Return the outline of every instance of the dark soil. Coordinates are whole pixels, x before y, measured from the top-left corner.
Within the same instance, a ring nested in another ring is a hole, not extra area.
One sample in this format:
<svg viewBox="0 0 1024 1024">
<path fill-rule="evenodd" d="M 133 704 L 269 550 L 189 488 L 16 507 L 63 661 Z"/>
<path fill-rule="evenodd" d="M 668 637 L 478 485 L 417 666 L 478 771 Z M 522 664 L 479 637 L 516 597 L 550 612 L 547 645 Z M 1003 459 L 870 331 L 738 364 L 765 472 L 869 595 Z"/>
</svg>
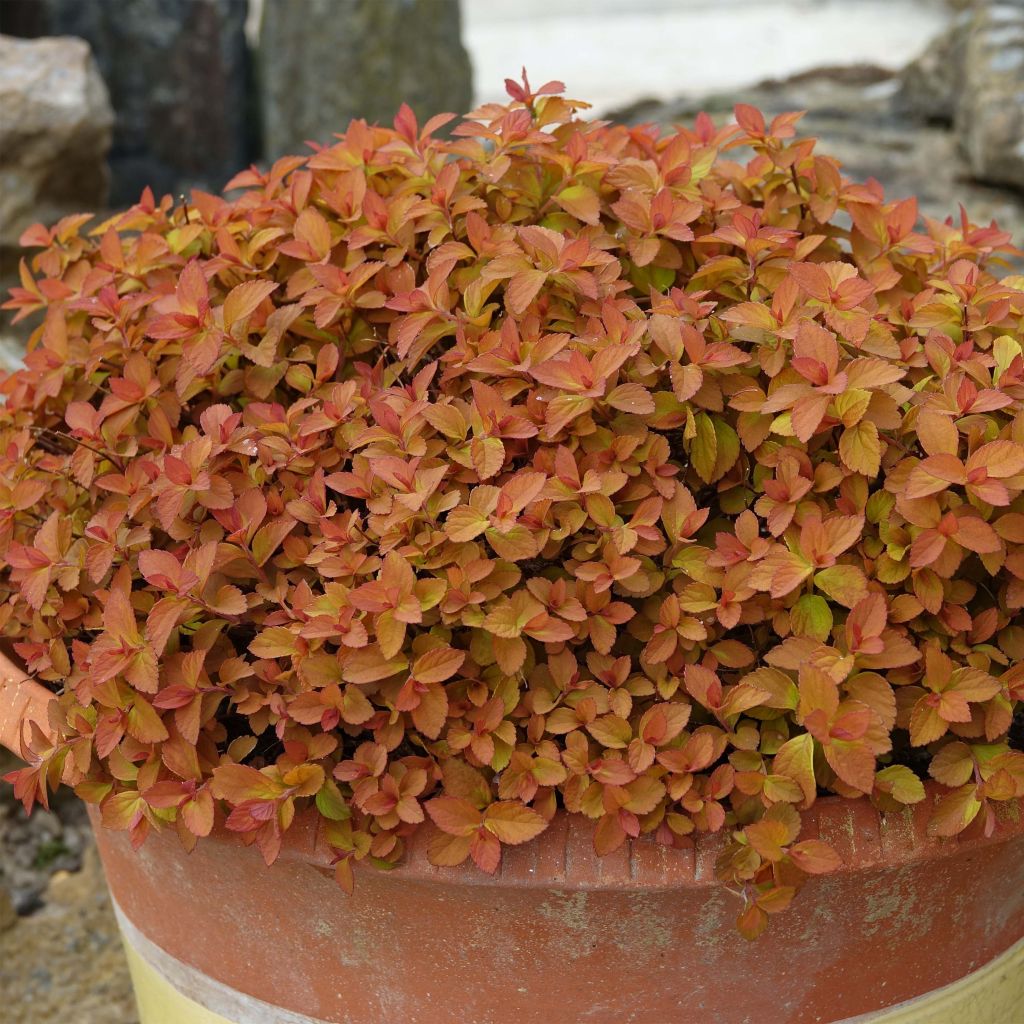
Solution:
<svg viewBox="0 0 1024 1024">
<path fill-rule="evenodd" d="M 1024 703 L 1017 708 L 1009 733 L 1009 744 L 1012 749 L 1024 751 Z"/>
</svg>

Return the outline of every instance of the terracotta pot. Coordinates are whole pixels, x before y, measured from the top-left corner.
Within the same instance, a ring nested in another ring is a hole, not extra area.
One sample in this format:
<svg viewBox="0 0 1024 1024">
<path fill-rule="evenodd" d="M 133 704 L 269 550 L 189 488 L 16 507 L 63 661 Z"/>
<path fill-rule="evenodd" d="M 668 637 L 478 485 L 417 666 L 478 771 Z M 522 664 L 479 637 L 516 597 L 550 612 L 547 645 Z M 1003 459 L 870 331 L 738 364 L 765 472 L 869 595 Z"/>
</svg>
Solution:
<svg viewBox="0 0 1024 1024">
<path fill-rule="evenodd" d="M 392 873 L 361 870 L 351 899 L 338 890 L 312 816 L 299 816 L 278 862 L 270 868 L 235 835 L 219 829 L 187 856 L 172 833 L 153 835 L 134 853 L 125 834 L 96 829 L 100 850 L 125 937 L 144 1024 L 292 1024 L 327 1021 L 337 1024 L 571 1024 L 806 1024 L 854 1020 L 907 1024 L 1021 1024 L 1024 990 L 1024 805 L 1007 805 L 993 837 L 938 841 L 926 837 L 927 805 L 883 819 L 866 803 L 824 798 L 807 815 L 805 836 L 829 840 L 845 860 L 842 871 L 812 880 L 762 939 L 748 944 L 733 931 L 737 899 L 712 877 L 717 840 L 704 836 L 690 849 L 673 852 L 641 840 L 602 860 L 592 853 L 589 824 L 561 815 L 536 842 L 507 851 L 498 877 L 490 878 L 470 867 L 439 869 L 427 863 L 422 835 L 414 839 L 407 861 Z"/>
<path fill-rule="evenodd" d="M 31 723 L 37 723 L 44 732 L 48 731 L 47 708 L 54 694 L 29 678 L 23 670 L 0 650 L 0 743 L 20 757 L 24 755 L 26 741 L 30 738 Z"/>
</svg>

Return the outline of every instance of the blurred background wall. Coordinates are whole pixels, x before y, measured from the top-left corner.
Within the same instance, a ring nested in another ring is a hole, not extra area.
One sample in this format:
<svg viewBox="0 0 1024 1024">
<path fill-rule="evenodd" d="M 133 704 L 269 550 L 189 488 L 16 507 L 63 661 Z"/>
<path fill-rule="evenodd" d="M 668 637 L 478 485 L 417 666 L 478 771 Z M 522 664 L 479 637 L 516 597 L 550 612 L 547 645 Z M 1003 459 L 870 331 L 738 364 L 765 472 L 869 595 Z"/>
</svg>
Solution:
<svg viewBox="0 0 1024 1024">
<path fill-rule="evenodd" d="M 402 100 L 408 97 L 419 114 L 467 109 L 472 98 L 469 60 L 461 41 L 460 8 L 457 0 L 73 0 L 0 0 L 0 33 L 19 37 L 76 36 L 88 42 L 115 114 L 110 155 L 112 205 L 133 203 L 146 184 L 159 194 L 196 186 L 214 190 L 248 162 L 297 150 L 308 139 L 327 141 L 354 117 L 390 121 Z"/>
</svg>

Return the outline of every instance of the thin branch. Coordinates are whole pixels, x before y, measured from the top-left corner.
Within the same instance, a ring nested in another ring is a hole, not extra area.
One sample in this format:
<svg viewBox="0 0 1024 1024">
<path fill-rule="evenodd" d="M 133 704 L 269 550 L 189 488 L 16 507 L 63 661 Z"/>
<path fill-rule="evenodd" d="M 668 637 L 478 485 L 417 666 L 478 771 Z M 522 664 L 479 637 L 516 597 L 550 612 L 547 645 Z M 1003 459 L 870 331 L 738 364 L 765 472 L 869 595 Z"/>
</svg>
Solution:
<svg viewBox="0 0 1024 1024">
<path fill-rule="evenodd" d="M 32 427 L 31 430 L 40 436 L 40 445 L 45 448 L 44 440 L 49 440 L 44 435 L 52 435 L 80 446 L 92 452 L 98 456 L 111 462 L 120 472 L 124 472 L 125 467 L 120 458 L 112 453 L 106 452 L 91 445 L 67 433 L 50 428 L 38 427 Z M 65 449 L 60 449 L 46 448 L 53 454 L 71 454 Z"/>
</svg>

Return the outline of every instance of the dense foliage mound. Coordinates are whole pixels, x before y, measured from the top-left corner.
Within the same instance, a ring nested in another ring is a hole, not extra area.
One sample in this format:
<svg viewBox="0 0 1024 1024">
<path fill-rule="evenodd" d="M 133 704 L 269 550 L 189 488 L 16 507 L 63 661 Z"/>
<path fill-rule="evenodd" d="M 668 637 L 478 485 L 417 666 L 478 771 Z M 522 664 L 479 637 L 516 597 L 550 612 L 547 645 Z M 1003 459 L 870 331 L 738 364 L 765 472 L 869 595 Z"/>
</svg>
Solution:
<svg viewBox="0 0 1024 1024">
<path fill-rule="evenodd" d="M 27 804 L 63 778 L 116 829 L 174 828 L 189 846 L 222 816 L 272 860 L 299 804 L 316 802 L 343 886 L 352 887 L 352 862 L 397 863 L 407 838 L 426 821 L 433 861 L 496 870 L 503 846 L 532 840 L 560 807 L 591 819 L 600 854 L 635 836 L 682 846 L 693 832 L 727 831 L 718 872 L 744 896 L 740 927 L 754 936 L 806 876 L 839 864 L 825 843 L 800 837 L 802 812 L 823 792 L 870 799 L 885 812 L 926 799 L 925 774 L 937 781 L 934 834 L 993 828 L 996 802 L 1024 795 L 1024 754 L 1009 748 L 1014 712 L 1024 699 L 1024 277 L 997 277 L 1008 235 L 960 220 L 919 222 L 915 201 L 886 202 L 878 183 L 854 184 L 795 132 L 796 113 L 765 120 L 748 106 L 724 129 L 704 117 L 671 133 L 579 120 L 557 82 L 533 92 L 524 79 L 507 106 L 484 105 L 441 140 L 442 116 L 420 130 L 406 108 L 390 129 L 354 122 L 336 144 L 236 176 L 230 200 L 199 192 L 180 204 L 152 197 L 88 231 L 86 215 L 27 231 L 24 244 L 39 247 L 7 307 L 43 316 L 23 368 L 1 383 L 0 542 L 6 585 L 0 627 L 31 672 L 60 692 L 51 740 L 36 734 L 32 763 L 13 778 Z"/>
</svg>

